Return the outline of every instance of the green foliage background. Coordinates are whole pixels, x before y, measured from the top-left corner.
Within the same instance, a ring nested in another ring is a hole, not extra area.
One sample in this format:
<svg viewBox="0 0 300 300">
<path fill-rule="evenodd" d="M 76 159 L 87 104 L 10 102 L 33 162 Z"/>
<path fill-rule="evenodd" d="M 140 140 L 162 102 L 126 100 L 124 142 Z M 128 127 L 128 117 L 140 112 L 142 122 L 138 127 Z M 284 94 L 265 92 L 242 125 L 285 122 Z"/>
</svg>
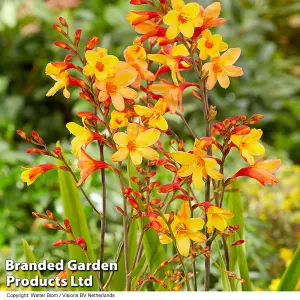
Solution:
<svg viewBox="0 0 300 300">
<path fill-rule="evenodd" d="M 56 171 L 50 171 L 28 188 L 20 181 L 21 165 L 33 165 L 45 162 L 45 158 L 25 155 L 27 145 L 16 134 L 16 129 L 21 128 L 27 132 L 35 129 L 52 146 L 60 139 L 65 149 L 69 149 L 70 136 L 64 124 L 72 120 L 80 121 L 75 114 L 90 108 L 79 99 L 77 91 L 73 90 L 71 99 L 66 100 L 59 91 L 54 97 L 47 98 L 45 94 L 54 82 L 44 74 L 44 68 L 48 62 L 63 60 L 63 50 L 54 47 L 53 42 L 62 38 L 52 27 L 59 16 L 65 17 L 72 29 L 81 28 L 83 32 L 82 45 L 93 35 L 100 37 L 101 46 L 121 58 L 124 49 L 137 36 L 124 17 L 130 9 L 137 9 L 124 0 L 112 0 L 82 1 L 73 8 L 54 8 L 59 1 L 25 0 L 3 0 L 0 4 L 0 46 L 1 50 L 0 65 L 0 213 L 0 269 L 6 258 L 23 260 L 22 237 L 34 246 L 36 258 L 52 261 L 67 257 L 67 248 L 52 248 L 51 243 L 62 236 L 60 232 L 53 232 L 43 228 L 41 222 L 30 215 L 32 211 L 42 212 L 48 209 L 62 214 L 62 208 Z M 298 0 L 219 0 L 222 4 L 222 16 L 227 19 L 226 25 L 216 29 L 231 47 L 240 47 L 243 52 L 238 64 L 243 67 L 245 75 L 241 78 L 233 79 L 228 89 L 215 88 L 210 95 L 210 102 L 218 107 L 218 119 L 243 114 L 261 113 L 266 117 L 260 124 L 264 132 L 264 137 L 269 157 L 280 157 L 285 165 L 278 174 L 281 183 L 276 187 L 263 188 L 256 182 L 243 180 L 242 189 L 249 267 L 254 289 L 267 291 L 272 279 L 280 277 L 285 267 L 284 260 L 279 258 L 279 248 L 296 249 L 300 235 L 298 226 L 300 221 L 299 202 L 300 195 L 299 180 L 300 170 L 297 165 L 300 161 L 300 58 L 299 54 L 300 4 Z M 109 201 L 108 210 L 108 230 L 106 250 L 106 260 L 112 260 L 122 235 L 119 215 L 112 208 L 122 202 L 114 180 L 108 180 Z M 186 95 L 184 102 L 186 118 L 199 135 L 204 132 L 199 104 L 193 97 Z M 99 222 L 84 201 L 91 231 L 96 254 L 99 246 Z M 85 188 L 100 208 L 100 176 L 96 175 L 85 183 Z M 172 118 L 173 126 L 181 137 L 188 137 L 188 133 L 183 130 L 179 121 Z M 221 288 L 217 269 L 213 270 L 215 289 Z M 5 272 L 0 270 L 0 286 L 5 290 Z M 232 158 L 231 170 L 236 170 L 242 163 Z M 160 169 L 162 179 L 170 176 L 167 172 Z M 197 1 L 205 6 L 213 1 Z"/>
</svg>

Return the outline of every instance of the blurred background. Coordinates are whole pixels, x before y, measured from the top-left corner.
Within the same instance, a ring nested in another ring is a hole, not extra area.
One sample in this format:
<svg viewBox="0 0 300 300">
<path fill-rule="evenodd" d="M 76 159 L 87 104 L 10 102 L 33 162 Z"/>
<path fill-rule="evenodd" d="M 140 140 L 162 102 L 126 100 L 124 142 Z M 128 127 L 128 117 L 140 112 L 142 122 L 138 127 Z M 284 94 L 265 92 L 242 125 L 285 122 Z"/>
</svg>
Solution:
<svg viewBox="0 0 300 300">
<path fill-rule="evenodd" d="M 62 209 L 56 171 L 51 171 L 40 178 L 29 188 L 20 180 L 21 166 L 35 165 L 50 160 L 26 154 L 26 150 L 30 145 L 22 141 L 16 133 L 17 129 L 21 128 L 28 133 L 35 129 L 51 146 L 59 139 L 67 152 L 70 148 L 70 136 L 64 124 L 70 121 L 80 122 L 75 113 L 91 109 L 79 97 L 77 91 L 73 89 L 71 99 L 65 99 L 60 91 L 53 97 L 48 98 L 44 95 L 53 84 L 52 79 L 45 75 L 45 67 L 48 62 L 63 60 L 65 52 L 52 44 L 62 38 L 52 27 L 60 15 L 66 18 L 72 30 L 81 28 L 83 32 L 82 45 L 93 35 L 100 37 L 100 45 L 121 59 L 123 50 L 137 35 L 124 16 L 132 9 L 140 9 L 129 4 L 126 0 L 94 1 L 72 0 L 0 0 L 0 46 L 1 50 L 0 65 L 0 211 L 0 269 L 5 258 L 22 260 L 22 237 L 32 245 L 38 260 L 46 259 L 53 261 L 67 257 L 66 248 L 52 248 L 51 242 L 62 237 L 61 233 L 45 229 L 40 222 L 31 216 L 32 211 L 43 212 L 48 209 L 62 215 Z M 215 88 L 210 94 L 210 102 L 218 107 L 218 119 L 243 114 L 261 113 L 265 116 L 259 125 L 264 131 L 263 140 L 266 146 L 268 158 L 282 158 L 283 166 L 277 174 L 280 183 L 276 186 L 263 188 L 259 183 L 245 179 L 240 180 L 246 229 L 247 253 L 254 290 L 275 290 L 282 274 L 299 242 L 300 204 L 300 133 L 300 4 L 298 0 L 222 0 L 222 16 L 227 19 L 226 25 L 212 30 L 223 35 L 223 39 L 232 47 L 240 47 L 243 53 L 237 64 L 243 67 L 245 75 L 241 78 L 232 79 L 229 89 Z M 121 200 L 113 180 L 109 180 L 108 231 L 106 259 L 112 259 L 122 235 L 119 216 L 113 209 Z M 189 93 L 184 97 L 185 116 L 199 136 L 203 133 L 202 114 L 198 103 Z M 97 206 L 101 208 L 101 199 L 99 186 L 100 176 L 95 175 L 86 182 L 85 188 Z M 86 210 L 95 246 L 99 248 L 99 223 L 87 205 Z M 183 131 L 179 119 L 169 118 L 175 131 L 182 137 L 187 138 L 189 133 Z M 229 169 L 234 171 L 242 166 L 242 161 L 232 158 Z M 5 273 L 2 268 L 0 272 L 0 288 L 5 289 Z M 171 175 L 161 169 L 161 179 Z M 213 1 L 197 1 L 204 7 Z M 215 289 L 219 288 L 216 270 Z"/>
</svg>

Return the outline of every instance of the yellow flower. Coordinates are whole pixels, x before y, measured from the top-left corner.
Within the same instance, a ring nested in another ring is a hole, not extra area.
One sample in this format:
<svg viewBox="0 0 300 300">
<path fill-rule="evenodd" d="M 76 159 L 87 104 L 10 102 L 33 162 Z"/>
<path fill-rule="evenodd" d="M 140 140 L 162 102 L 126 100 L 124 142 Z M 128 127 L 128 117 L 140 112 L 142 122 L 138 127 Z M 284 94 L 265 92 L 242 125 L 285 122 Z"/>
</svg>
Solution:
<svg viewBox="0 0 300 300">
<path fill-rule="evenodd" d="M 188 68 L 189 65 L 185 62 L 184 63 L 183 57 L 188 57 L 189 53 L 187 49 L 184 45 L 181 44 L 174 46 L 170 51 L 166 52 L 162 47 L 162 53 L 164 54 L 148 54 L 147 56 L 149 60 L 156 62 L 162 65 L 168 66 L 170 68 L 171 72 L 172 79 L 175 85 L 178 85 L 178 79 L 182 82 L 186 81 L 185 80 L 181 75 L 179 71 L 183 68 Z M 173 58 L 177 56 L 181 56 L 180 63 L 177 59 Z"/>
<path fill-rule="evenodd" d="M 76 155 L 78 154 L 82 146 L 87 146 L 94 139 L 94 135 L 92 131 L 85 127 L 79 125 L 73 122 L 70 122 L 66 124 L 67 129 L 69 130 L 71 134 L 75 135 L 75 137 L 72 141 L 72 152 L 75 156 Z"/>
<path fill-rule="evenodd" d="M 203 242 L 206 240 L 206 236 L 200 231 L 203 227 L 204 224 L 204 220 L 200 218 L 190 218 L 191 213 L 189 203 L 185 200 L 178 211 L 177 215 L 178 216 L 174 215 L 174 219 L 171 225 L 171 229 L 175 238 L 177 248 L 180 254 L 184 256 L 188 256 L 191 244 L 190 240 L 197 242 Z M 168 244 L 174 241 L 166 234 L 162 234 L 159 238 L 162 244 Z M 168 227 L 162 217 L 158 217 L 157 219 L 160 224 L 168 231 L 169 231 Z M 165 217 L 168 222 L 169 219 L 169 215 L 166 213 Z"/>
<path fill-rule="evenodd" d="M 203 65 L 203 71 L 208 73 L 208 76 L 206 85 L 207 89 L 211 90 L 215 85 L 218 80 L 220 86 L 226 89 L 230 83 L 229 77 L 238 77 L 243 75 L 243 71 L 242 68 L 233 65 L 239 57 L 241 52 L 241 48 L 231 48 L 221 55 L 210 59 L 212 61 Z"/>
<path fill-rule="evenodd" d="M 166 120 L 163 116 L 164 115 L 166 111 L 167 105 L 163 98 L 160 98 L 152 109 L 144 106 L 138 105 L 134 105 L 134 109 L 135 111 L 139 116 L 143 116 L 149 119 L 149 127 L 156 128 L 160 129 L 164 131 L 168 129 L 168 124 Z"/>
<path fill-rule="evenodd" d="M 203 176 L 205 179 L 209 176 L 214 179 L 219 180 L 223 180 L 223 174 L 219 173 L 216 169 L 217 163 L 215 159 L 206 155 L 204 151 L 200 148 L 194 147 L 194 152 L 190 153 L 181 151 L 177 151 L 172 153 L 170 153 L 170 157 L 182 165 L 176 174 L 181 177 L 186 177 L 192 175 L 192 180 L 194 184 L 197 189 L 201 189 L 204 183 Z M 196 146 L 198 143 L 198 139 L 195 142 Z"/>
<path fill-rule="evenodd" d="M 117 145 L 118 149 L 111 157 L 112 161 L 116 162 L 125 160 L 129 155 L 134 165 L 139 165 L 142 163 L 143 157 L 149 160 L 156 160 L 159 158 L 159 154 L 153 149 L 149 147 L 156 143 L 160 136 L 159 130 L 152 128 L 142 132 L 140 132 L 138 125 L 133 123 L 129 123 L 127 129 L 127 133 L 121 132 L 114 134 L 113 139 Z"/>
<path fill-rule="evenodd" d="M 285 265 L 288 266 L 290 263 L 292 259 L 293 255 L 293 251 L 291 249 L 287 248 L 281 248 L 280 251 L 280 258 L 285 261 Z"/>
<path fill-rule="evenodd" d="M 128 122 L 127 114 L 123 112 L 119 112 L 114 110 L 111 114 L 111 117 L 109 125 L 112 129 L 116 129 L 121 128 L 127 126 Z"/>
<path fill-rule="evenodd" d="M 253 155 L 262 155 L 266 152 L 265 151 L 264 147 L 259 143 L 258 142 L 261 137 L 263 133 L 261 129 L 252 129 L 249 134 L 245 136 L 237 135 L 232 135 L 231 137 L 231 141 L 239 150 L 241 155 L 246 161 L 252 165 L 256 162 Z"/>
<path fill-rule="evenodd" d="M 107 100 L 110 97 L 115 108 L 119 111 L 123 111 L 125 108 L 124 98 L 131 99 L 135 99 L 138 97 L 138 93 L 134 89 L 127 87 L 135 81 L 138 74 L 137 71 L 128 64 L 124 62 L 120 62 L 120 67 L 117 66 L 116 72 L 114 76 L 101 81 L 96 80 L 96 86 L 100 91 L 98 96 L 98 100 L 102 102 Z"/>
<path fill-rule="evenodd" d="M 211 34 L 210 30 L 207 29 L 202 32 L 202 38 L 198 40 L 197 45 L 197 47 L 200 51 L 200 56 L 199 54 L 200 59 L 205 60 L 210 56 L 211 57 L 216 57 L 218 56 L 220 52 L 226 51 L 228 49 L 228 45 L 226 43 L 222 41 L 222 36 L 218 34 L 214 35 Z"/>
<path fill-rule="evenodd" d="M 229 219 L 233 217 L 233 213 L 229 211 L 219 207 L 215 206 L 211 205 L 213 206 L 209 206 L 206 212 L 207 214 L 207 225 L 206 223 L 208 233 L 212 233 L 213 229 L 215 228 L 221 232 L 225 230 L 227 226 L 227 222 L 226 219 Z"/>
<path fill-rule="evenodd" d="M 50 76 L 55 80 L 57 81 L 51 89 L 47 92 L 46 96 L 51 96 L 55 95 L 56 92 L 61 89 L 64 88 L 63 93 L 64 97 L 68 98 L 70 97 L 70 93 L 67 88 L 69 84 L 69 75 L 68 71 L 66 71 L 59 73 L 56 72 L 57 70 L 51 68 L 51 69 L 46 67 L 46 74 Z M 51 74 L 52 71 L 56 71 L 52 73 Z M 48 63 L 47 67 L 49 65 Z"/>
<path fill-rule="evenodd" d="M 116 56 L 110 55 L 107 54 L 107 49 L 103 48 L 97 48 L 97 51 L 90 50 L 86 51 L 85 56 L 86 59 L 88 63 L 83 69 L 83 72 L 85 76 L 90 76 L 95 75 L 98 80 L 104 80 L 108 77 L 113 76 L 114 72 L 114 68 L 115 68 L 118 62 L 118 58 Z"/>
<path fill-rule="evenodd" d="M 190 38 L 193 36 L 195 27 L 200 27 L 203 23 L 203 19 L 198 16 L 200 12 L 200 8 L 199 4 L 195 3 L 189 3 L 185 5 L 183 0 L 172 0 L 172 6 L 173 10 L 168 12 L 164 17 L 163 20 L 164 23 L 169 26 L 166 33 L 166 37 L 171 40 L 177 37 L 181 32 L 185 37 Z"/>
</svg>

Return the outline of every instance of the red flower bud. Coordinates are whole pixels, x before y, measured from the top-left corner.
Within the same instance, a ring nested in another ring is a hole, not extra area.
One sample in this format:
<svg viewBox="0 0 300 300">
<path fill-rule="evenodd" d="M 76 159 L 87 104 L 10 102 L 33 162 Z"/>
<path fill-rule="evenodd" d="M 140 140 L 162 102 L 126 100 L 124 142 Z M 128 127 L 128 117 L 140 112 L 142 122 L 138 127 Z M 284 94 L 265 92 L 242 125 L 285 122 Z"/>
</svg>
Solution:
<svg viewBox="0 0 300 300">
<path fill-rule="evenodd" d="M 167 184 L 165 185 L 160 187 L 158 190 L 159 193 L 168 193 L 179 189 L 178 185 L 172 184 Z"/>
<path fill-rule="evenodd" d="M 45 215 L 35 212 L 32 212 L 32 215 L 35 217 L 43 219 L 49 220 L 49 217 Z"/>
<path fill-rule="evenodd" d="M 75 32 L 74 44 L 77 46 L 79 44 L 81 37 L 82 30 L 81 29 L 77 29 Z"/>
<path fill-rule="evenodd" d="M 177 171 L 177 168 L 174 166 L 170 164 L 165 164 L 164 167 L 170 171 L 174 173 L 178 172 Z"/>
<path fill-rule="evenodd" d="M 146 178 L 150 178 L 156 175 L 156 172 L 154 171 L 149 173 L 148 173 L 146 177 Z"/>
<path fill-rule="evenodd" d="M 34 140 L 39 144 L 43 146 L 46 146 L 46 143 L 44 141 L 36 131 L 32 131 L 32 134 L 31 134 Z"/>
<path fill-rule="evenodd" d="M 60 226 L 52 224 L 53 223 L 46 223 L 43 225 L 47 228 L 57 230 L 61 230 Z"/>
<path fill-rule="evenodd" d="M 150 205 L 155 205 L 161 202 L 161 199 L 157 198 L 158 199 L 154 199 L 150 201 Z"/>
<path fill-rule="evenodd" d="M 46 210 L 46 213 L 51 220 L 56 221 L 56 219 L 54 215 L 50 210 Z"/>
<path fill-rule="evenodd" d="M 174 291 L 180 291 L 178 290 L 182 289 L 182 285 L 180 284 L 176 286 L 171 290 Z"/>
<path fill-rule="evenodd" d="M 57 156 L 58 157 L 60 158 L 62 155 L 62 151 L 60 147 L 56 147 L 52 149 L 54 150 L 53 151 Z"/>
<path fill-rule="evenodd" d="M 164 230 L 163 226 L 156 220 L 153 220 L 149 223 L 151 227 L 157 232 L 163 232 Z"/>
<path fill-rule="evenodd" d="M 140 211 L 139 204 L 138 203 L 134 198 L 130 197 L 128 199 L 129 204 L 138 211 Z"/>
<path fill-rule="evenodd" d="M 124 189 L 123 188 L 122 194 L 123 192 L 123 195 L 129 196 L 132 192 L 132 188 L 128 187 Z"/>
<path fill-rule="evenodd" d="M 87 245 L 85 241 L 82 237 L 78 237 L 77 239 L 76 237 L 76 244 L 82 248 L 82 249 L 86 251 L 87 249 Z"/>
<path fill-rule="evenodd" d="M 72 229 L 70 223 L 71 222 L 67 219 L 64 220 L 65 229 L 66 229 L 68 233 L 72 234 Z"/>
<path fill-rule="evenodd" d="M 19 136 L 23 139 L 27 141 L 30 141 L 30 139 L 26 134 L 25 132 L 19 129 L 18 128 L 17 132 Z"/>
<path fill-rule="evenodd" d="M 243 244 L 245 241 L 243 240 L 239 240 L 235 242 L 231 245 L 234 246 L 235 246 Z"/>
<path fill-rule="evenodd" d="M 160 186 L 161 183 L 157 181 L 153 182 L 152 182 L 141 190 L 141 192 L 150 191 L 155 188 L 155 187 Z"/>
<path fill-rule="evenodd" d="M 136 167 L 137 172 L 138 172 L 142 175 L 146 172 L 140 167 Z"/>
<path fill-rule="evenodd" d="M 138 178 L 139 177 L 134 176 L 130 178 L 132 179 L 131 180 L 135 183 L 139 185 L 143 184 L 142 183 Z"/>
<path fill-rule="evenodd" d="M 96 46 L 99 41 L 99 38 L 95 36 L 93 36 L 88 42 L 86 46 L 85 51 L 91 50 Z"/>
<path fill-rule="evenodd" d="M 72 244 L 75 245 L 76 243 L 72 240 L 58 240 L 54 242 L 53 241 L 52 246 L 60 246 L 68 244 Z"/>
<path fill-rule="evenodd" d="M 63 49 L 69 50 L 73 50 L 68 44 L 62 41 L 56 41 L 54 44 L 58 47 L 62 48 Z"/>
<path fill-rule="evenodd" d="M 130 4 L 135 5 L 147 4 L 150 2 L 147 0 L 130 0 Z"/>
<path fill-rule="evenodd" d="M 67 22 L 63 17 L 59 17 L 59 20 L 62 26 L 67 27 L 68 27 L 68 23 Z"/>
<path fill-rule="evenodd" d="M 60 33 L 66 35 L 66 34 L 61 27 L 62 26 L 57 25 L 59 24 L 55 24 L 54 23 L 53 28 L 59 32 Z"/>
<path fill-rule="evenodd" d="M 124 215 L 124 211 L 118 206 L 113 207 L 115 208 L 115 210 L 123 216 Z"/>
<path fill-rule="evenodd" d="M 26 151 L 26 153 L 31 154 L 37 154 L 46 155 L 50 155 L 50 152 L 40 149 L 36 148 L 28 148 Z"/>
<path fill-rule="evenodd" d="M 232 135 L 243 135 L 248 134 L 251 130 L 248 126 L 242 125 L 240 126 L 239 126 L 233 129 L 231 132 Z"/>
</svg>

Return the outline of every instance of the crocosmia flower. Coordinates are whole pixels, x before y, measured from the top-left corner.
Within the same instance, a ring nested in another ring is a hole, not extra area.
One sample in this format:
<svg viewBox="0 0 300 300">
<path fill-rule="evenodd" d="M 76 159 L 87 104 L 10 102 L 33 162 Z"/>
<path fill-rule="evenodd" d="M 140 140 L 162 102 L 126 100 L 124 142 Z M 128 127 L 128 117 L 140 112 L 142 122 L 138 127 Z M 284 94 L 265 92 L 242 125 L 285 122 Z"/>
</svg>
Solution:
<svg viewBox="0 0 300 300">
<path fill-rule="evenodd" d="M 141 132 L 137 124 L 129 123 L 127 129 L 127 133 L 121 132 L 114 134 L 113 139 L 117 146 L 118 150 L 111 157 L 112 161 L 116 162 L 125 160 L 129 155 L 134 165 L 139 165 L 142 163 L 143 157 L 149 160 L 157 160 L 159 157 L 159 153 L 150 147 L 157 142 L 160 136 L 160 131 L 152 128 Z"/>
<path fill-rule="evenodd" d="M 195 242 L 203 242 L 206 240 L 206 236 L 200 231 L 204 225 L 204 220 L 200 218 L 190 218 L 191 214 L 189 203 L 188 201 L 184 201 L 178 211 L 177 215 L 174 215 L 174 219 L 170 226 L 176 240 L 176 245 L 180 254 L 184 256 L 188 256 L 191 244 L 191 240 Z M 161 243 L 166 244 L 173 242 L 170 236 L 166 234 L 162 234 L 159 238 Z M 169 229 L 162 217 L 158 217 L 157 220 L 163 227 L 167 232 Z M 171 215 L 167 214 L 164 216 L 168 222 Z"/>
<path fill-rule="evenodd" d="M 86 51 L 85 56 L 86 59 L 88 63 L 83 69 L 83 71 L 84 75 L 89 76 L 95 75 L 95 77 L 99 80 L 104 80 L 108 77 L 112 76 L 115 72 L 114 69 L 118 62 L 118 58 L 117 57 L 112 55 L 108 55 L 107 50 L 108 49 L 102 48 L 97 48 L 97 51 L 90 50 Z"/>
<path fill-rule="evenodd" d="M 230 211 L 213 205 L 209 202 L 203 202 L 202 205 L 205 208 L 207 217 L 207 225 L 206 223 L 208 233 L 212 233 L 214 228 L 222 232 L 227 228 L 227 222 L 226 220 L 231 218 L 235 215 Z"/>
<path fill-rule="evenodd" d="M 207 29 L 202 32 L 202 38 L 198 40 L 197 45 L 197 47 L 200 51 L 200 56 L 199 54 L 200 59 L 205 60 L 210 56 L 211 57 L 216 57 L 218 56 L 220 52 L 226 51 L 228 49 L 228 45 L 224 42 L 222 40 L 222 36 L 218 34 L 214 35 L 212 35 L 210 31 Z"/>
<path fill-rule="evenodd" d="M 167 30 L 166 35 L 168 39 L 173 39 L 177 37 L 181 32 L 185 37 L 190 38 L 193 36 L 195 27 L 200 27 L 203 23 L 203 19 L 198 16 L 200 12 L 200 8 L 199 4 L 195 3 L 196 2 L 185 4 L 183 0 L 172 0 L 172 6 L 173 10 L 168 12 L 164 17 L 163 20 L 164 23 L 169 26 Z"/>
<path fill-rule="evenodd" d="M 112 129 L 116 129 L 121 128 L 127 126 L 128 122 L 127 114 L 124 112 L 119 112 L 114 110 L 111 114 L 111 117 L 109 125 Z"/>
<path fill-rule="evenodd" d="M 68 98 L 70 97 L 70 93 L 67 88 L 68 88 L 69 82 L 69 75 L 68 71 L 66 71 L 59 73 L 58 76 L 51 75 L 50 73 L 45 73 L 48 75 L 50 75 L 53 79 L 57 81 L 51 89 L 47 92 L 46 96 L 52 96 L 56 94 L 56 92 L 63 88 L 64 89 L 63 92 L 64 97 Z"/>
<path fill-rule="evenodd" d="M 270 184 L 277 184 L 278 182 L 277 178 L 272 174 L 277 171 L 280 168 L 281 164 L 281 160 L 277 159 L 272 159 L 270 160 L 261 161 L 259 160 L 254 163 L 254 164 L 247 167 L 241 169 L 236 173 L 229 179 L 229 182 L 231 182 L 236 178 L 242 176 L 250 177 L 257 180 L 258 181 L 263 185 Z"/>
<path fill-rule="evenodd" d="M 258 142 L 261 137 L 263 133 L 261 129 L 252 129 L 249 134 L 243 136 L 241 135 L 232 135 L 231 138 L 231 142 L 238 148 L 241 155 L 244 159 L 252 165 L 254 164 L 255 158 L 254 160 L 254 155 L 262 155 L 266 152 L 265 151 L 264 147 Z"/>
<path fill-rule="evenodd" d="M 42 164 L 37 166 L 27 167 L 22 167 L 27 170 L 22 172 L 21 176 L 21 180 L 26 183 L 27 183 L 28 186 L 32 184 L 39 176 L 48 171 L 55 168 L 60 168 L 60 166 L 52 164 L 46 163 L 47 164 Z"/>
<path fill-rule="evenodd" d="M 102 102 L 106 101 L 107 99 L 111 98 L 113 104 L 115 108 L 119 111 L 123 111 L 125 108 L 124 98 L 131 99 L 135 99 L 138 97 L 138 93 L 133 89 L 127 86 L 132 84 L 136 79 L 138 74 L 136 70 L 126 63 L 122 63 L 122 68 L 118 69 L 114 76 L 113 76 L 101 81 L 96 81 L 96 86 L 100 91 L 98 96 L 98 100 Z"/>
<path fill-rule="evenodd" d="M 197 189 L 201 189 L 204 183 L 203 178 L 207 178 L 209 176 L 214 179 L 219 180 L 223 180 L 223 175 L 216 170 L 217 162 L 213 157 L 209 157 L 200 147 L 194 147 L 192 154 L 189 152 L 177 151 L 169 154 L 171 158 L 172 158 L 177 162 L 182 165 L 176 174 L 181 177 L 186 177 L 192 175 L 192 180 L 194 184 Z M 195 144 L 197 146 L 199 142 L 196 139 Z"/>
<path fill-rule="evenodd" d="M 149 127 L 156 128 L 160 129 L 164 131 L 168 129 L 168 124 L 166 120 L 163 116 L 165 114 L 167 106 L 166 102 L 162 98 L 157 101 L 157 102 L 153 108 L 149 108 L 144 106 L 139 105 L 135 105 L 134 108 L 135 112 L 140 116 L 144 116 L 145 118 L 149 119 Z"/>
<path fill-rule="evenodd" d="M 206 85 L 207 89 L 211 90 L 215 85 L 218 80 L 220 86 L 227 89 L 230 83 L 229 77 L 238 77 L 243 75 L 243 71 L 241 67 L 238 67 L 233 65 L 239 57 L 241 53 L 241 48 L 231 48 L 221 55 L 217 57 L 211 58 L 211 62 L 207 63 L 203 65 L 203 72 L 207 72 L 208 76 Z"/>
</svg>

